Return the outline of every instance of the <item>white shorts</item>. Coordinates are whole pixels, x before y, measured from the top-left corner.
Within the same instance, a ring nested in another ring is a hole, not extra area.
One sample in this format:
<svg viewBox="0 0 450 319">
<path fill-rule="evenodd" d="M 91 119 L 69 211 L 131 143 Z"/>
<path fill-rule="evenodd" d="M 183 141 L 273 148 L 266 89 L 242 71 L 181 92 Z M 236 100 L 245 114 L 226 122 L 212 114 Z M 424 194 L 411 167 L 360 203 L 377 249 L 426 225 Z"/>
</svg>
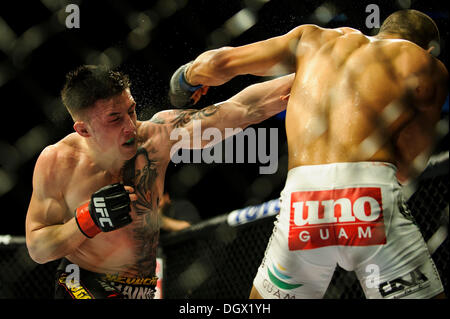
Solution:
<svg viewBox="0 0 450 319">
<path fill-rule="evenodd" d="M 431 258 L 425 242 L 401 195 L 401 187 L 397 182 L 395 166 L 387 163 L 371 162 L 359 162 L 295 167 L 289 171 L 285 187 L 281 194 L 281 208 L 263 260 L 254 279 L 254 286 L 264 298 L 298 299 L 303 298 L 323 298 L 337 265 L 348 271 L 355 271 L 367 298 L 431 298 L 444 290 L 437 270 Z"/>
</svg>

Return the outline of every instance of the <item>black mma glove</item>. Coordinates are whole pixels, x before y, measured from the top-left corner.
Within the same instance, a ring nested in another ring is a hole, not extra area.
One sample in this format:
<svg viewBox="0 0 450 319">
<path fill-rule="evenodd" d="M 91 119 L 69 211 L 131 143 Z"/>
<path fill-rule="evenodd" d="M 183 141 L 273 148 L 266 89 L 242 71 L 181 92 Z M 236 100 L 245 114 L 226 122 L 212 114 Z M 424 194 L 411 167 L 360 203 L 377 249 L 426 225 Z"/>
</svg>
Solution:
<svg viewBox="0 0 450 319">
<path fill-rule="evenodd" d="M 116 183 L 103 187 L 91 195 L 91 201 L 81 206 L 76 209 L 75 218 L 80 231 L 89 238 L 92 238 L 100 232 L 107 232 L 115 230 L 131 223 L 132 221 L 130 214 L 131 209 L 130 204 L 131 203 L 128 192 L 124 188 L 123 184 Z"/>
<path fill-rule="evenodd" d="M 172 105 L 179 107 L 183 107 L 189 104 L 191 99 L 193 99 L 195 103 L 199 100 L 195 98 L 196 94 L 194 93 L 204 87 L 203 85 L 193 86 L 186 81 L 185 73 L 188 67 L 194 63 L 192 61 L 178 68 L 174 73 L 171 78 L 170 83 L 169 97 Z M 200 94 L 200 96 L 206 94 L 206 92 Z"/>
</svg>

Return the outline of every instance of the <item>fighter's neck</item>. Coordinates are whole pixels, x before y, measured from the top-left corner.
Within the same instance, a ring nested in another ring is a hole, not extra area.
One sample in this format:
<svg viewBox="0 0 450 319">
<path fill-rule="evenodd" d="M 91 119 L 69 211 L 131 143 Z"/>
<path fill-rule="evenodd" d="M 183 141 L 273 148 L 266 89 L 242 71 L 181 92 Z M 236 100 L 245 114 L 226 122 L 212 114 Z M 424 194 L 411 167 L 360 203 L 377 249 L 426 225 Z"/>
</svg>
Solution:
<svg viewBox="0 0 450 319">
<path fill-rule="evenodd" d="M 120 179 L 122 168 L 126 161 L 117 157 L 119 156 L 113 156 L 109 154 L 105 154 L 105 153 L 99 150 L 94 146 L 90 145 L 89 141 L 85 141 L 86 145 L 86 153 L 92 164 L 96 166 L 99 171 L 103 171 L 107 174 L 111 176 L 113 179 L 118 181 Z"/>
</svg>

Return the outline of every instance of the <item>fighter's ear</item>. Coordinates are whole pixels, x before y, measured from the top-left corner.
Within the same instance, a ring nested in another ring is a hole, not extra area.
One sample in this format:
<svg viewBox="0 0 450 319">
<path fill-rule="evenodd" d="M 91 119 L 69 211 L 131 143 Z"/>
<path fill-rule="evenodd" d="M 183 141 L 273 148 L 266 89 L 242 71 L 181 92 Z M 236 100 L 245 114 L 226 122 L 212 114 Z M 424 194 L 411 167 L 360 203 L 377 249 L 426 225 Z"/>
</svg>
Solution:
<svg viewBox="0 0 450 319">
<path fill-rule="evenodd" d="M 73 127 L 76 132 L 83 137 L 90 137 L 90 134 L 87 128 L 87 126 L 85 122 L 83 121 L 75 121 Z"/>
</svg>

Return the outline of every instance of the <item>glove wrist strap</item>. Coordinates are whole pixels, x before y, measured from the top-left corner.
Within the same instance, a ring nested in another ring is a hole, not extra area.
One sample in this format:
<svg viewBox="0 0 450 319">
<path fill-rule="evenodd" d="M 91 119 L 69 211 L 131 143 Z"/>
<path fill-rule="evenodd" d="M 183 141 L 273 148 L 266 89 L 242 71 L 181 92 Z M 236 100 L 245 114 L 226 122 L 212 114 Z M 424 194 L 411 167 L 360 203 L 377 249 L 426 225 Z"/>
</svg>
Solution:
<svg viewBox="0 0 450 319">
<path fill-rule="evenodd" d="M 187 68 L 182 72 L 180 74 L 179 79 L 179 83 L 181 88 L 186 91 L 194 92 L 200 88 L 204 86 L 203 85 L 193 86 L 188 83 L 185 76 L 185 72 L 187 69 Z"/>
<path fill-rule="evenodd" d="M 75 219 L 78 227 L 83 234 L 88 238 L 92 238 L 102 231 L 101 230 L 97 225 L 96 225 L 91 216 L 89 210 L 89 202 L 81 206 L 76 209 Z"/>
</svg>

